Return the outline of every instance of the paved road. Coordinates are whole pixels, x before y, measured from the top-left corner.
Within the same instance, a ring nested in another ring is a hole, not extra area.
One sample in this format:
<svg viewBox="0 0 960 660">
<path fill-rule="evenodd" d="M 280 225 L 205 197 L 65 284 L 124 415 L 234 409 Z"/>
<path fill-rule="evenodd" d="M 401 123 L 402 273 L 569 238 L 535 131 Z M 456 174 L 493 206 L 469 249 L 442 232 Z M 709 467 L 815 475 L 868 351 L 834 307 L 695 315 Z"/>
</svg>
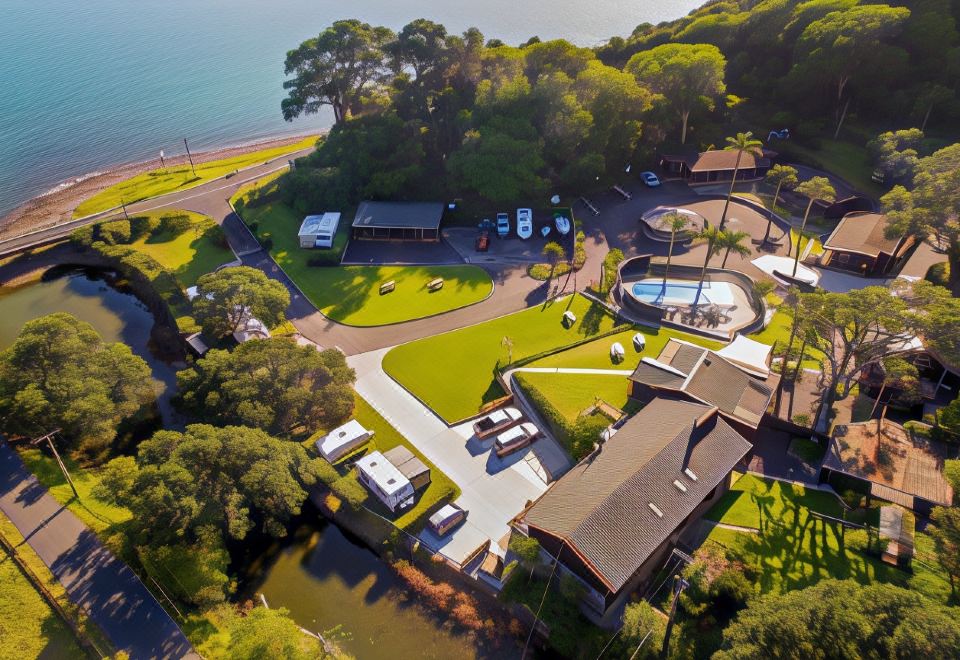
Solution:
<svg viewBox="0 0 960 660">
<path fill-rule="evenodd" d="M 100 543 L 93 532 L 68 510 L 57 502 L 27 470 L 18 456 L 4 442 L 0 442 L 0 508 L 13 522 L 29 544 L 65 588 L 71 600 L 83 608 L 105 633 L 117 649 L 126 650 L 132 659 L 198 657 L 180 629 L 131 570 Z"/>
</svg>

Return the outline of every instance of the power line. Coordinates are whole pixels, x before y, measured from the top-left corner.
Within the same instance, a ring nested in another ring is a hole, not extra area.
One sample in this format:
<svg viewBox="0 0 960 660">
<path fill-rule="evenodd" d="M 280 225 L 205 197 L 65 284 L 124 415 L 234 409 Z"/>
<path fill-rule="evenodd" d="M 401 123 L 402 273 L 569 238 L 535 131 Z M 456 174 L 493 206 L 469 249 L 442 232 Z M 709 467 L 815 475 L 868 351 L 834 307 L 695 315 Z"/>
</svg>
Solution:
<svg viewBox="0 0 960 660">
<path fill-rule="evenodd" d="M 527 638 L 521 658 L 521 660 L 524 660 L 531 640 L 537 624 L 551 583 L 560 559 L 560 556 L 565 545 L 565 540 L 561 545 L 553 565 L 551 573 L 548 579 L 537 611 L 535 614 L 535 619 Z"/>
</svg>

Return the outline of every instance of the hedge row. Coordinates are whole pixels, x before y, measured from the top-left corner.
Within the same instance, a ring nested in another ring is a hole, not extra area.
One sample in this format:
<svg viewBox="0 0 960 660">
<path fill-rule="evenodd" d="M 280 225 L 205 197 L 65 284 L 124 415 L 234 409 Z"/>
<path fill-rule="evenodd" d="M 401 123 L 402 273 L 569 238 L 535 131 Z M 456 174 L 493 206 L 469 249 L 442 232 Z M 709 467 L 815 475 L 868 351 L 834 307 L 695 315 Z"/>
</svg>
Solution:
<svg viewBox="0 0 960 660">
<path fill-rule="evenodd" d="M 549 425 L 553 434 L 573 458 L 576 463 L 591 452 L 601 433 L 611 422 L 602 415 L 582 415 L 572 422 L 565 416 L 535 387 L 525 378 L 523 373 L 515 374 L 516 382 L 523 390 L 527 398 Z"/>
</svg>

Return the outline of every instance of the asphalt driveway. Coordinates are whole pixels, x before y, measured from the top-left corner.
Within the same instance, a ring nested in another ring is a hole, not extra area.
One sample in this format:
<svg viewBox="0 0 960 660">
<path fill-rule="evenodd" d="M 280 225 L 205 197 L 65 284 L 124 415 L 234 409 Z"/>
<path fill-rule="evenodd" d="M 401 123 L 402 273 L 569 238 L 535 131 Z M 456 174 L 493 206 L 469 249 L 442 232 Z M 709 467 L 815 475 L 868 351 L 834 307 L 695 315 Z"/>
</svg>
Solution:
<svg viewBox="0 0 960 660">
<path fill-rule="evenodd" d="M 118 650 L 125 650 L 132 659 L 198 657 L 184 634 L 125 563 L 116 558 L 76 516 L 56 501 L 25 467 L 19 457 L 5 442 L 0 442 L 0 508 L 16 526 L 27 542 L 65 588 L 70 599 L 85 610 L 100 627 Z"/>
</svg>

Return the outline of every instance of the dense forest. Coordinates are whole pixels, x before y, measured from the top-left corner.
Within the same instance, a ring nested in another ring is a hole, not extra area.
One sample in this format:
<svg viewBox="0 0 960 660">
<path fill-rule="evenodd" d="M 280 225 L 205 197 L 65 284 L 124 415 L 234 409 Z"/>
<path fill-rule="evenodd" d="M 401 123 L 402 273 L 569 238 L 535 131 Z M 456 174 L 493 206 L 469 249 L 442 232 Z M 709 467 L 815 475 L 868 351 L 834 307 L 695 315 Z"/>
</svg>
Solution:
<svg viewBox="0 0 960 660">
<path fill-rule="evenodd" d="M 855 0 L 813 0 L 799 4 L 788 0 L 715 1 L 674 22 L 638 26 L 628 39 L 616 38 L 593 50 L 561 41 L 542 42 L 536 37 L 517 47 L 486 39 L 476 28 L 452 35 L 443 26 L 421 18 L 397 32 L 351 20 L 340 21 L 287 54 L 284 115 L 289 119 L 330 106 L 337 121 L 327 141 L 290 186 L 290 199 L 302 206 L 321 207 L 354 202 L 363 197 L 475 196 L 496 203 L 536 197 L 551 189 L 568 192 L 599 186 L 624 175 L 627 164 L 648 165 L 658 149 L 706 149 L 737 130 L 751 130 L 760 137 L 774 129 L 788 128 L 796 141 L 842 138 L 861 146 L 881 131 L 918 126 L 945 144 L 960 110 L 955 91 L 960 69 L 960 36 L 956 28 L 957 5 L 947 0 L 916 0 L 900 6 L 859 3 Z"/>
</svg>

